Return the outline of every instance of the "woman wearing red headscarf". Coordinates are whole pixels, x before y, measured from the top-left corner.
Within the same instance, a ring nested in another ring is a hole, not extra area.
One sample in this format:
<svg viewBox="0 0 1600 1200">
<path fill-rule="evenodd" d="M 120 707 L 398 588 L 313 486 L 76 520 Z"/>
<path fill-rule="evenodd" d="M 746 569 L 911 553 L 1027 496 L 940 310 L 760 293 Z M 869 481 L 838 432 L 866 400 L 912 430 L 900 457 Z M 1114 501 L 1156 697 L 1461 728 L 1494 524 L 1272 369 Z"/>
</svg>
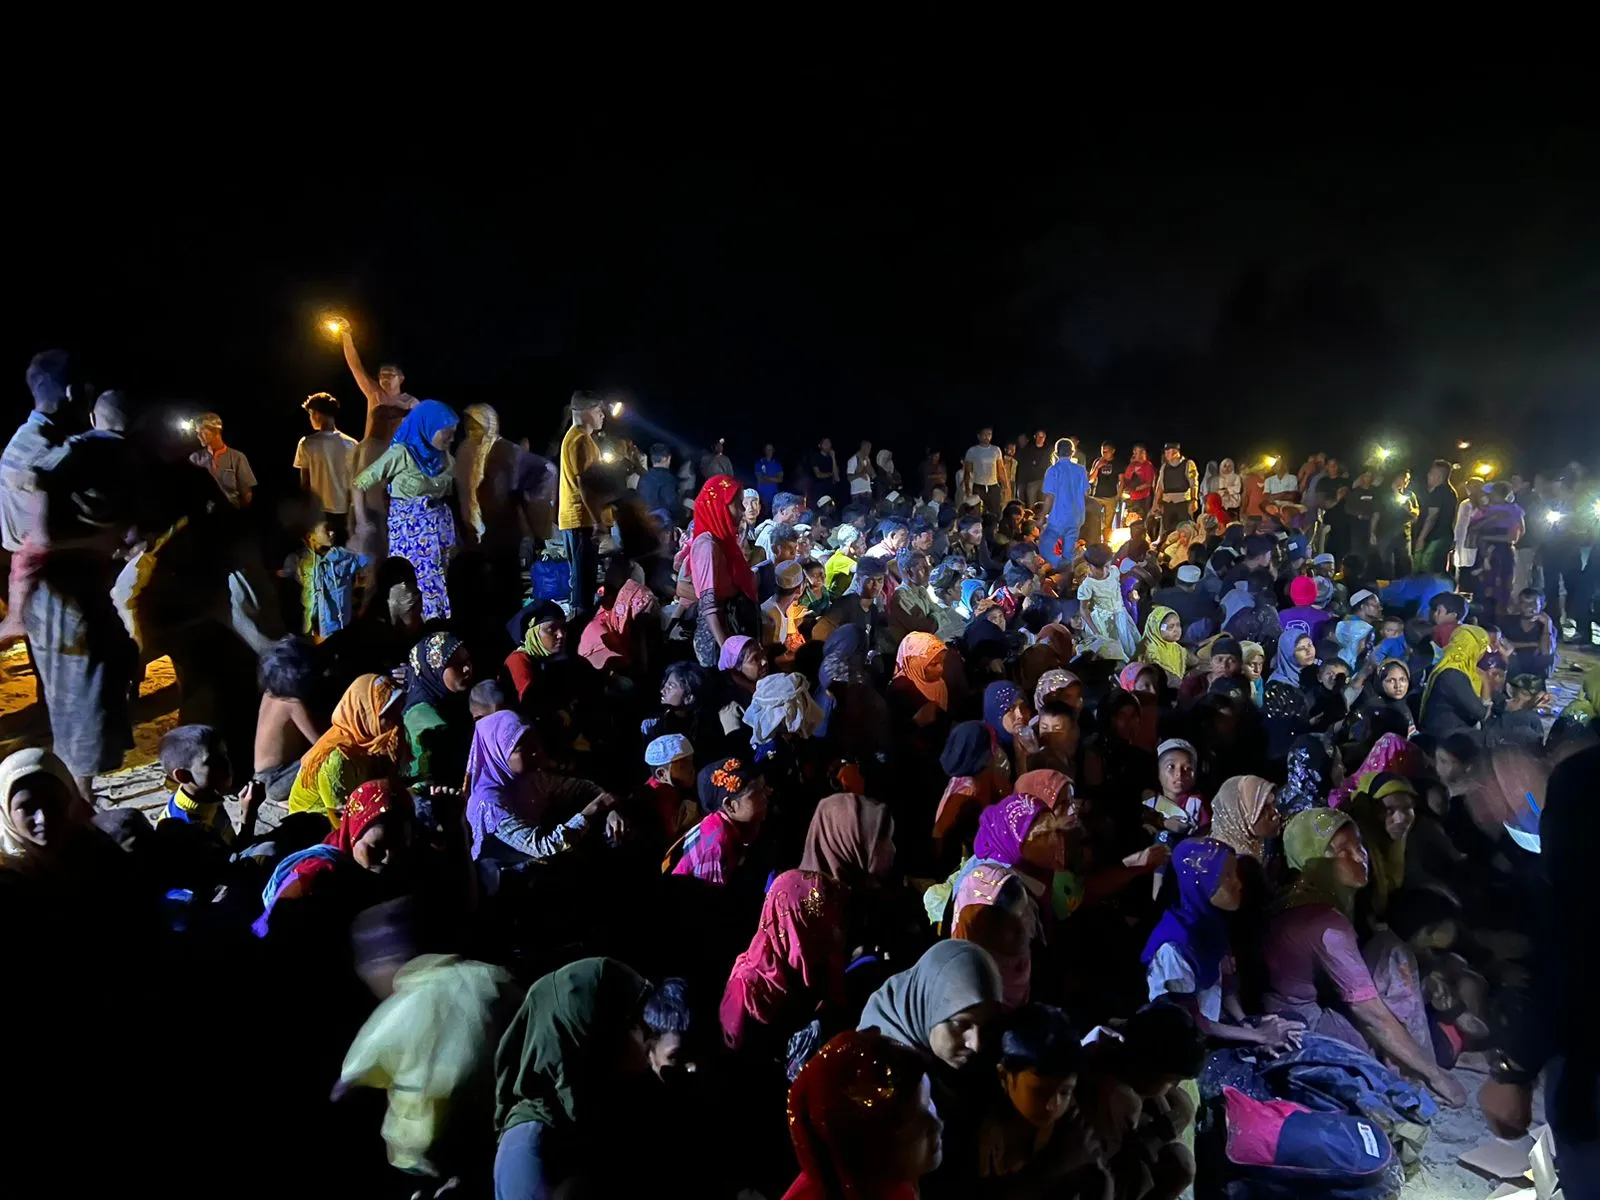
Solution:
<svg viewBox="0 0 1600 1200">
<path fill-rule="evenodd" d="M 743 517 L 742 488 L 732 476 L 718 475 L 708 480 L 695 500 L 693 516 L 693 537 L 689 549 L 687 566 L 698 607 L 694 643 L 697 659 L 704 668 L 716 668 L 723 643 L 735 635 L 760 635 L 756 580 L 743 551 L 739 528 Z"/>
<path fill-rule="evenodd" d="M 414 808 L 408 792 L 386 778 L 367 782 L 353 790 L 337 827 L 320 843 L 285 857 L 275 868 L 263 893 L 264 910 L 252 928 L 261 938 L 277 927 L 279 905 L 336 890 L 341 883 L 348 884 L 353 895 L 369 901 L 376 889 L 362 885 L 377 880 L 401 866 L 409 854 Z"/>
<path fill-rule="evenodd" d="M 804 1066 L 790 1089 L 787 1107 L 789 1131 L 802 1172 L 782 1200 L 916 1200 L 918 1179 L 940 1165 L 943 1125 L 934 1109 L 924 1065 L 918 1053 L 871 1030 L 842 1033 L 830 1041 Z"/>
</svg>

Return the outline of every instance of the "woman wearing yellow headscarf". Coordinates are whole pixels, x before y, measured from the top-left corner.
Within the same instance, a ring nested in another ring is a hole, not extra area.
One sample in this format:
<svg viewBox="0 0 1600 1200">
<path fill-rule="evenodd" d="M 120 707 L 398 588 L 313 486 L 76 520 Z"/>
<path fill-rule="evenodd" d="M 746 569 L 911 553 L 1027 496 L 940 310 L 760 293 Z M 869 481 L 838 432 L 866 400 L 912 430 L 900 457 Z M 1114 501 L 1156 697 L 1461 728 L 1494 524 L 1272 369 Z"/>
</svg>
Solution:
<svg viewBox="0 0 1600 1200">
<path fill-rule="evenodd" d="M 1158 606 L 1151 610 L 1144 625 L 1144 635 L 1139 648 L 1138 661 L 1158 666 L 1165 670 L 1175 683 L 1183 677 L 1187 669 L 1186 651 L 1179 642 L 1183 632 L 1181 620 L 1173 608 Z"/>
<path fill-rule="evenodd" d="M 358 785 L 392 772 L 401 753 L 402 703 L 405 693 L 386 677 L 368 674 L 357 677 L 333 710 L 330 727 L 304 756 L 288 800 L 289 812 L 318 811 L 336 823 L 337 813 Z"/>
<path fill-rule="evenodd" d="M 1419 725 L 1421 731 L 1441 738 L 1455 732 L 1478 728 L 1491 706 L 1483 697 L 1485 685 L 1477 664 L 1489 650 L 1490 640 L 1486 631 L 1479 626 L 1459 625 L 1430 676 L 1423 693 Z"/>
</svg>

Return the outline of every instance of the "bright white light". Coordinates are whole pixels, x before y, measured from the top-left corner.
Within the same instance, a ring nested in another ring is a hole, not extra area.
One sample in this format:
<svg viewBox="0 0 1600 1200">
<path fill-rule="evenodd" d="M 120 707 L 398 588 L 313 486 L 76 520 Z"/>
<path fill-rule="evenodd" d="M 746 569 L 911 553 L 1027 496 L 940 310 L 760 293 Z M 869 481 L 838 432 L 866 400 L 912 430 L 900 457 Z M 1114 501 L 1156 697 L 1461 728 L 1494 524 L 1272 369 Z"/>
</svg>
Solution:
<svg viewBox="0 0 1600 1200">
<path fill-rule="evenodd" d="M 193 419 L 189 418 L 182 418 L 177 423 L 178 428 L 184 432 L 193 432 L 195 429 L 195 423 Z"/>
<path fill-rule="evenodd" d="M 1464 450 L 1469 449 L 1471 445 L 1470 441 L 1463 440 L 1458 442 L 1458 450 Z"/>
<path fill-rule="evenodd" d="M 1395 496 L 1396 503 L 1402 506 L 1408 504 L 1409 497 L 1404 493 L 1397 493 Z"/>
<path fill-rule="evenodd" d="M 1375 451 L 1375 455 L 1379 461 L 1384 461 L 1388 459 L 1392 453 L 1389 448 L 1379 446 Z"/>
<path fill-rule="evenodd" d="M 609 411 L 611 418 L 619 418 L 624 410 L 624 404 L 620 401 L 616 401 L 611 404 Z"/>
<path fill-rule="evenodd" d="M 1112 529 L 1109 540 L 1109 547 L 1113 550 L 1120 549 L 1131 537 L 1131 528 L 1121 527 Z"/>
<path fill-rule="evenodd" d="M 1596 517 L 1600 519 L 1600 500 L 1596 500 L 1593 505 L 1593 511 Z"/>
<path fill-rule="evenodd" d="M 1550 509 L 1545 514 L 1545 518 L 1548 523 L 1552 525 L 1558 524 L 1563 518 L 1564 514 L 1558 510 Z"/>
<path fill-rule="evenodd" d="M 1268 455 L 1265 459 L 1266 464 L 1270 467 L 1272 466 L 1276 466 L 1279 461 L 1279 456 L 1273 455 Z"/>
<path fill-rule="evenodd" d="M 614 451 L 607 449 L 602 452 L 601 458 L 604 463 L 612 463 L 616 461 L 616 455 Z"/>
</svg>

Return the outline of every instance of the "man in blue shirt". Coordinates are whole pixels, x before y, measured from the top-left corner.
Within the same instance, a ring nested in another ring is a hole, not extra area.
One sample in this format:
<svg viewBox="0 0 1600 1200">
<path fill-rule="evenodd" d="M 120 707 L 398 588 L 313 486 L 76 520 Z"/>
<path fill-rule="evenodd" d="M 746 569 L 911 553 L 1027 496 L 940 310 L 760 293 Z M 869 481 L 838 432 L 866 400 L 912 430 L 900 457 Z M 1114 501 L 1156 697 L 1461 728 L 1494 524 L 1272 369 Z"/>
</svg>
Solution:
<svg viewBox="0 0 1600 1200">
<path fill-rule="evenodd" d="M 1045 473 L 1043 492 L 1051 501 L 1040 543 L 1041 552 L 1051 565 L 1060 568 L 1064 562 L 1070 562 L 1085 516 L 1088 476 L 1083 466 L 1062 455 Z M 1059 441 L 1056 449 L 1060 455 L 1061 445 Z"/>
<path fill-rule="evenodd" d="M 646 512 L 665 511 L 674 521 L 682 515 L 678 499 L 678 477 L 670 470 L 671 458 L 670 448 L 663 443 L 656 443 L 650 448 L 651 468 L 640 477 L 635 489 Z"/>
</svg>

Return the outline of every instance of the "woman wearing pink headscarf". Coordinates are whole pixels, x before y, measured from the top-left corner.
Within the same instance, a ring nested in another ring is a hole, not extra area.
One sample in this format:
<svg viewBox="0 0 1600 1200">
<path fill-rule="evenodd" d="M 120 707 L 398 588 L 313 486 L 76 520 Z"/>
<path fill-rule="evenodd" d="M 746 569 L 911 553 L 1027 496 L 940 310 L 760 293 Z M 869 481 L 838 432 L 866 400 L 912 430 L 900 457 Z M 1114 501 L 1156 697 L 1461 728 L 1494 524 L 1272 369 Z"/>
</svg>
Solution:
<svg viewBox="0 0 1600 1200">
<path fill-rule="evenodd" d="M 781 1052 L 790 1036 L 805 1026 L 825 1004 L 842 1011 L 845 1001 L 845 951 L 843 890 L 831 877 L 815 871 L 790 870 L 779 875 L 766 895 L 758 927 L 747 949 L 734 962 L 719 1011 L 725 1043 L 736 1051 L 758 1041 L 771 1053 Z"/>
<path fill-rule="evenodd" d="M 1423 765 L 1423 759 L 1419 749 L 1395 733 L 1384 733 L 1376 742 L 1358 769 L 1347 776 L 1344 782 L 1330 792 L 1328 799 L 1328 807 L 1339 808 L 1358 792 L 1365 780 L 1381 772 L 1391 772 L 1409 778 L 1417 777 Z"/>
</svg>

